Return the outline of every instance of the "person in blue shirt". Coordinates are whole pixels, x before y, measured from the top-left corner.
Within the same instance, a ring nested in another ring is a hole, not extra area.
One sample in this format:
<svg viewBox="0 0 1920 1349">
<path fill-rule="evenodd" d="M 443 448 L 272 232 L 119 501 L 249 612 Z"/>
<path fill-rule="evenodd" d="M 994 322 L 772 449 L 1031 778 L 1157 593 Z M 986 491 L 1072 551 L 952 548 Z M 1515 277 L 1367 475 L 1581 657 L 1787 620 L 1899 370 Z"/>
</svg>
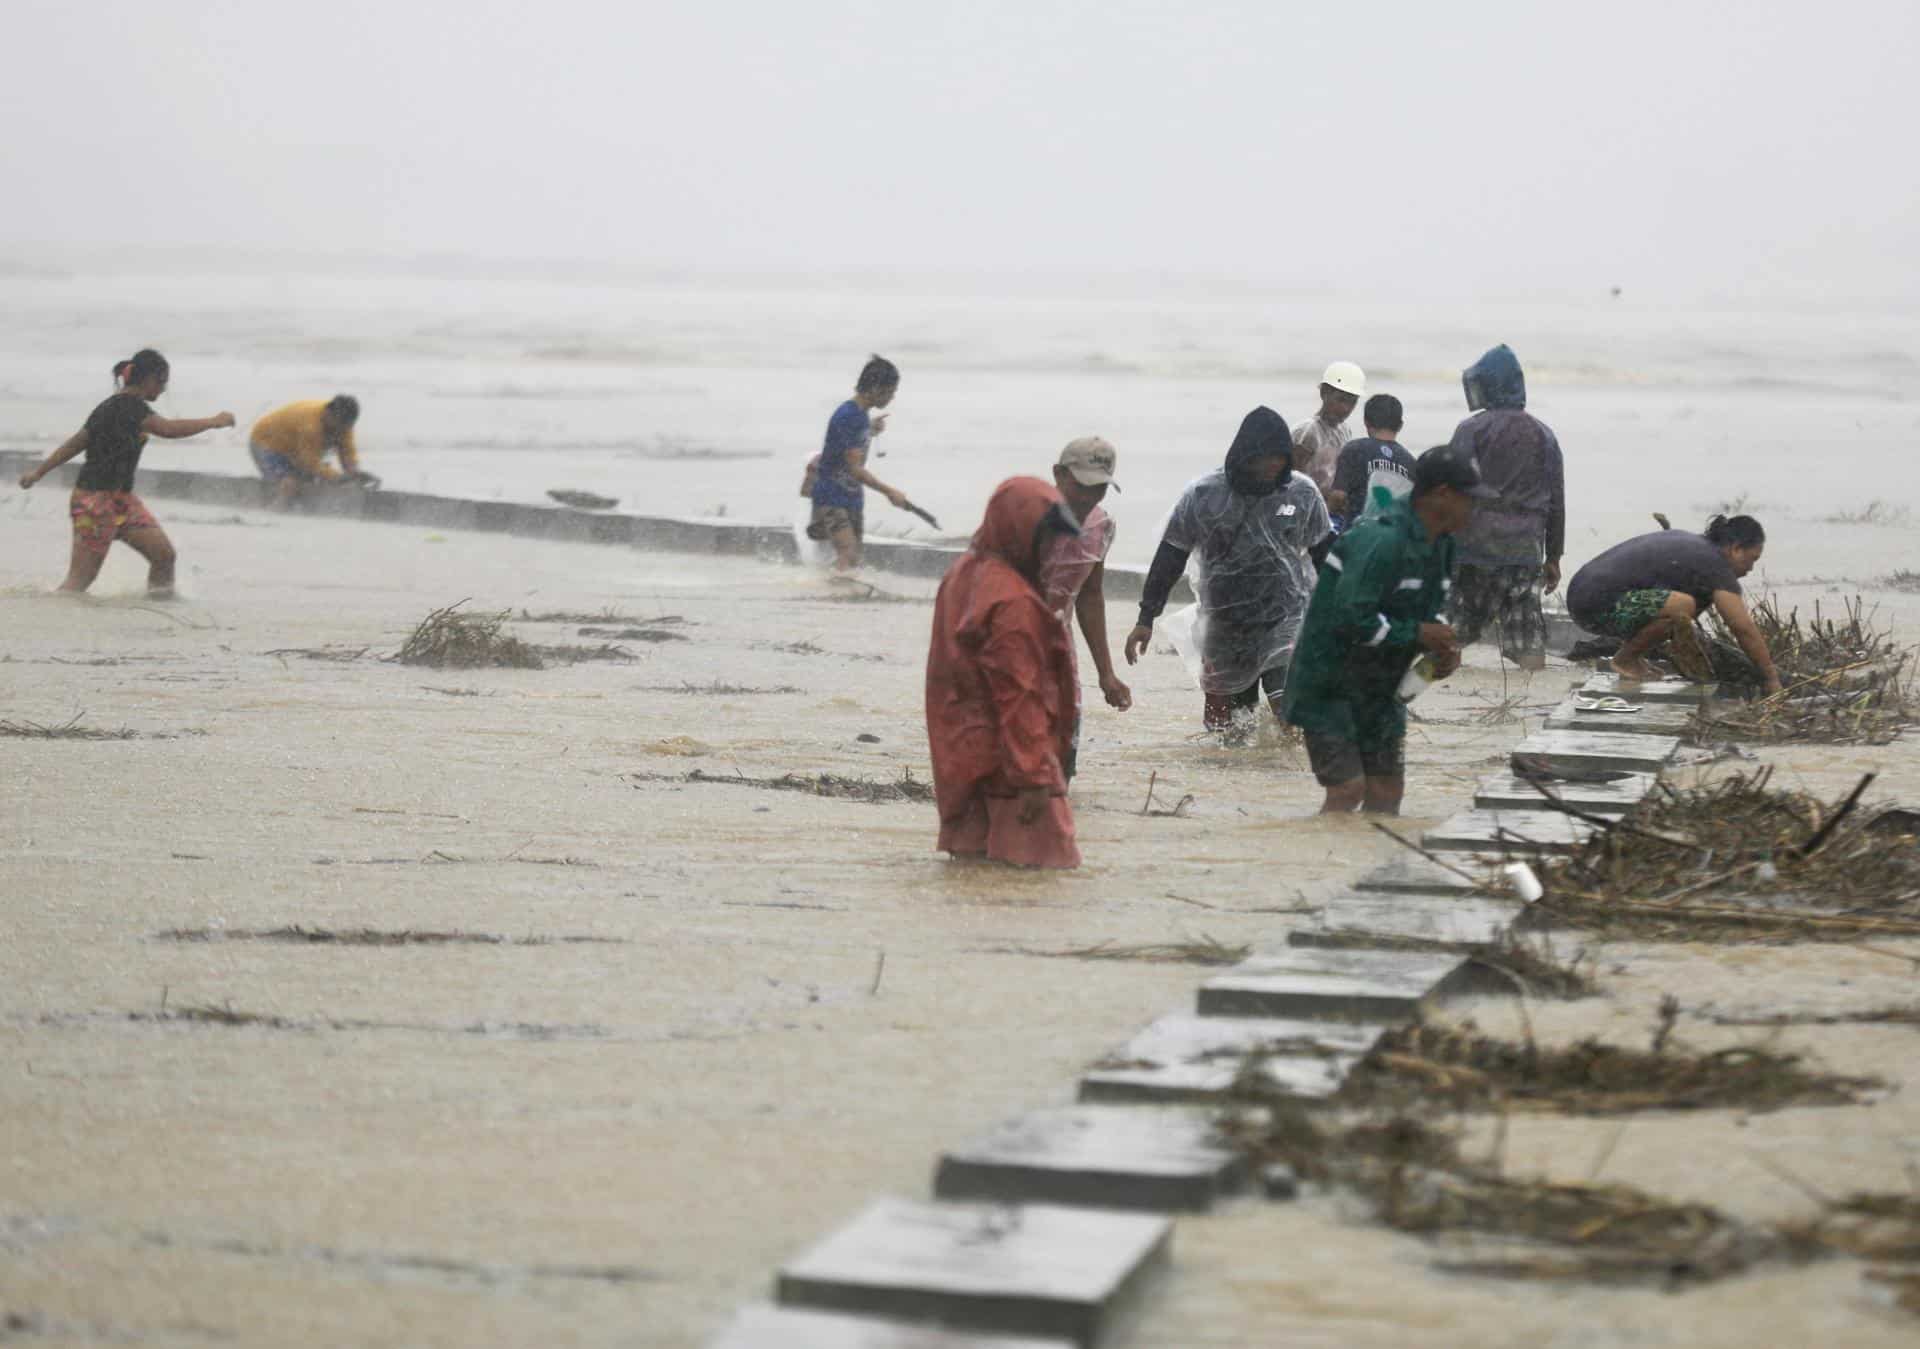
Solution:
<svg viewBox="0 0 1920 1349">
<path fill-rule="evenodd" d="M 895 508 L 906 509 L 910 504 L 905 494 L 879 480 L 865 465 L 872 437 L 885 431 L 886 416 L 872 417 L 870 412 L 887 408 L 896 394 L 901 376 L 895 364 L 874 354 L 861 371 L 853 397 L 840 405 L 830 418 L 822 451 L 808 472 L 812 510 L 807 532 L 810 539 L 831 541 L 836 552 L 835 573 L 846 574 L 858 567 L 864 530 L 865 487 L 871 487 L 886 497 Z"/>
</svg>

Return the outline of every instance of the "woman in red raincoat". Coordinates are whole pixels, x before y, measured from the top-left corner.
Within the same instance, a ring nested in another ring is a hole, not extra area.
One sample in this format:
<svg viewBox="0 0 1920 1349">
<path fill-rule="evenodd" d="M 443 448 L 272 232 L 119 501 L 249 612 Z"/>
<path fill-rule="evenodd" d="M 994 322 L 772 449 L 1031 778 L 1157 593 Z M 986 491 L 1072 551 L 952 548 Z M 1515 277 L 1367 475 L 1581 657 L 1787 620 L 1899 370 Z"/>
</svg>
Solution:
<svg viewBox="0 0 1920 1349">
<path fill-rule="evenodd" d="M 950 567 L 936 597 L 926 683 L 926 711 L 940 828 L 938 847 L 951 853 L 1028 866 L 1073 868 L 1081 862 L 1061 764 L 1070 743 L 1076 701 L 1068 631 L 1046 605 L 1038 585 L 1042 561 L 1054 541 L 1079 529 L 1056 488 L 1037 478 L 1015 477 L 995 489 L 969 550 Z"/>
</svg>

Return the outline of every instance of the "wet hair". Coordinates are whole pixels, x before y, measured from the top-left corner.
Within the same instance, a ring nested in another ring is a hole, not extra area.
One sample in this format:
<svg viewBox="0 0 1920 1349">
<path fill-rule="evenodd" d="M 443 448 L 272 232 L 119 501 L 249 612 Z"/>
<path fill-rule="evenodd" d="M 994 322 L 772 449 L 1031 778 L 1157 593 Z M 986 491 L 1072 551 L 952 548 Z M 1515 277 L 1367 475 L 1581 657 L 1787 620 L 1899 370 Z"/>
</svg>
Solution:
<svg viewBox="0 0 1920 1349">
<path fill-rule="evenodd" d="M 1765 533 L 1760 523 L 1751 516 L 1739 515 L 1730 518 L 1724 515 L 1716 515 L 1708 523 L 1704 532 L 1707 541 L 1717 547 L 1724 548 L 1732 546 L 1751 548 L 1763 545 L 1765 541 Z"/>
<path fill-rule="evenodd" d="M 1378 427 L 1398 432 L 1403 427 L 1403 409 L 1400 400 L 1391 395 L 1377 394 L 1368 399 L 1363 408 L 1363 422 L 1366 427 Z"/>
<path fill-rule="evenodd" d="M 356 423 L 360 412 L 360 405 L 355 397 L 345 394 L 337 394 L 326 404 L 325 413 L 338 424 L 351 427 Z"/>
<path fill-rule="evenodd" d="M 114 378 L 124 385 L 142 382 L 156 375 L 164 377 L 169 373 L 170 367 L 166 359 L 155 349 L 147 348 L 137 352 L 130 358 L 116 363 L 112 371 Z"/>
<path fill-rule="evenodd" d="M 856 384 L 856 392 L 866 394 L 877 393 L 897 387 L 900 381 L 900 373 L 894 363 L 876 354 L 871 356 L 861 371 Z"/>
</svg>

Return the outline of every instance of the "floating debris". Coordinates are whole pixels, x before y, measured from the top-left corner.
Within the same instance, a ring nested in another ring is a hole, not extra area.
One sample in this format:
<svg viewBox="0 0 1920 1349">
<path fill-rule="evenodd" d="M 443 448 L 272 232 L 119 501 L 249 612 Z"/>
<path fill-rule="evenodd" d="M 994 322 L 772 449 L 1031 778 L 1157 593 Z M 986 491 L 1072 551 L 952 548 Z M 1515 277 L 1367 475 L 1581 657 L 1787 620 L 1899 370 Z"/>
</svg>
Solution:
<svg viewBox="0 0 1920 1349">
<path fill-rule="evenodd" d="M 399 663 L 437 668 L 470 668 L 497 667 L 543 669 L 541 654 L 519 638 L 502 632 L 509 613 L 458 613 L 465 599 L 430 613 L 409 636 L 396 656 Z"/>
<path fill-rule="evenodd" d="M 77 740 L 130 740 L 139 738 L 140 733 L 128 728 L 110 729 L 86 726 L 80 723 L 84 713 L 78 713 L 67 722 L 52 726 L 31 722 L 17 722 L 0 719 L 0 736 L 23 738 Z"/>
<path fill-rule="evenodd" d="M 294 656 L 310 660 L 328 662 L 351 662 L 359 659 L 367 653 L 370 647 L 325 646 L 327 647 L 304 648 L 298 647 L 271 649 L 262 654 L 279 658 Z"/>
<path fill-rule="evenodd" d="M 710 774 L 696 769 L 684 776 L 638 773 L 626 775 L 633 782 L 668 782 L 740 786 L 771 790 L 800 792 L 820 796 L 857 800 L 875 804 L 906 801 L 931 803 L 934 799 L 933 786 L 914 777 L 910 769 L 903 769 L 900 779 L 888 782 L 826 774 L 810 776 L 790 773 L 778 778 L 751 778 L 741 775 Z"/>
<path fill-rule="evenodd" d="M 584 510 L 608 510 L 618 504 L 618 498 L 608 497 L 589 492 L 569 489 L 547 489 L 546 496 L 563 505 Z"/>
<path fill-rule="evenodd" d="M 1855 940 L 1872 935 L 1920 936 L 1920 836 L 1876 826 L 1881 814 L 1856 809 L 1870 775 L 1845 798 L 1829 804 L 1805 792 L 1772 789 L 1770 768 L 1749 774 L 1735 773 L 1708 785 L 1682 789 L 1663 782 L 1628 815 L 1601 828 L 1567 857 L 1545 862 L 1540 877 L 1546 893 L 1535 907 L 1547 921 L 1621 938 L 1699 941 Z"/>
<path fill-rule="evenodd" d="M 1890 631 L 1873 626 L 1873 615 L 1858 595 L 1844 602 L 1844 619 L 1825 615 L 1817 602 L 1809 619 L 1803 620 L 1797 608 L 1783 615 L 1771 595 L 1756 602 L 1751 613 L 1766 642 L 1785 690 L 1762 698 L 1764 680 L 1715 613 L 1713 634 L 1706 643 L 1706 658 L 1723 692 L 1744 695 L 1747 701 L 1722 700 L 1703 705 L 1696 717 L 1695 737 L 1703 741 L 1731 738 L 1845 744 L 1886 744 L 1920 719 L 1920 697 L 1915 697 L 1915 651 L 1895 645 Z"/>
<path fill-rule="evenodd" d="M 621 944 L 625 939 L 579 935 L 510 937 L 478 932 L 356 929 L 334 930 L 290 925 L 271 929 L 176 928 L 158 932 L 155 939 L 180 942 L 255 941 L 317 945 L 322 944 L 379 947 L 462 944 L 533 946 L 560 944 Z"/>
<path fill-rule="evenodd" d="M 1887 1085 L 1879 1079 L 1818 1072 L 1805 1068 L 1803 1056 L 1759 1046 L 1741 1046 L 1697 1055 L 1678 1051 L 1662 1040 L 1660 1049 L 1647 1051 L 1612 1045 L 1590 1038 L 1560 1049 L 1481 1036 L 1468 1021 L 1459 1026 L 1420 1024 L 1387 1031 L 1343 1083 L 1339 1099 L 1348 1104 L 1401 1104 L 1438 1095 L 1457 1108 L 1525 1110 L 1587 1115 L 1630 1114 L 1645 1110 L 1735 1108 L 1756 1114 L 1792 1106 L 1859 1104 Z"/>
<path fill-rule="evenodd" d="M 1199 940 L 1173 943 L 1117 945 L 1110 941 L 1084 947 L 1050 950 L 1016 946 L 985 948 L 993 952 L 1038 957 L 1098 961 L 1133 961 L 1218 966 L 1239 964 L 1251 954 L 1251 946 L 1246 944 L 1227 944 L 1203 935 Z"/>
</svg>

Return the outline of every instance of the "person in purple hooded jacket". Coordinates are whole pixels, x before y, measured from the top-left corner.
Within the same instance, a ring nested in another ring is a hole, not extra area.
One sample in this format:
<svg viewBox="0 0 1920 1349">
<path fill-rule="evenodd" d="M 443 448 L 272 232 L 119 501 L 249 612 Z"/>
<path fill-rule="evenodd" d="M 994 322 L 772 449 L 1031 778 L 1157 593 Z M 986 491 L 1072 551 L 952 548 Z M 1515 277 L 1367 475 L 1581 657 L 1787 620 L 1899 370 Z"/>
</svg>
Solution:
<svg viewBox="0 0 1920 1349">
<path fill-rule="evenodd" d="M 1458 425 L 1450 443 L 1471 453 L 1479 464 L 1484 483 L 1498 495 L 1481 503 L 1469 524 L 1457 535 L 1457 559 L 1448 617 L 1462 646 L 1473 644 L 1490 627 L 1496 629 L 1502 654 L 1525 670 L 1540 670 L 1545 665 L 1545 624 L 1541 596 L 1559 586 L 1565 531 L 1564 469 L 1561 448 L 1552 430 L 1526 411 L 1525 377 L 1515 353 L 1502 343 L 1462 373 L 1466 399 L 1472 414 Z"/>
</svg>

